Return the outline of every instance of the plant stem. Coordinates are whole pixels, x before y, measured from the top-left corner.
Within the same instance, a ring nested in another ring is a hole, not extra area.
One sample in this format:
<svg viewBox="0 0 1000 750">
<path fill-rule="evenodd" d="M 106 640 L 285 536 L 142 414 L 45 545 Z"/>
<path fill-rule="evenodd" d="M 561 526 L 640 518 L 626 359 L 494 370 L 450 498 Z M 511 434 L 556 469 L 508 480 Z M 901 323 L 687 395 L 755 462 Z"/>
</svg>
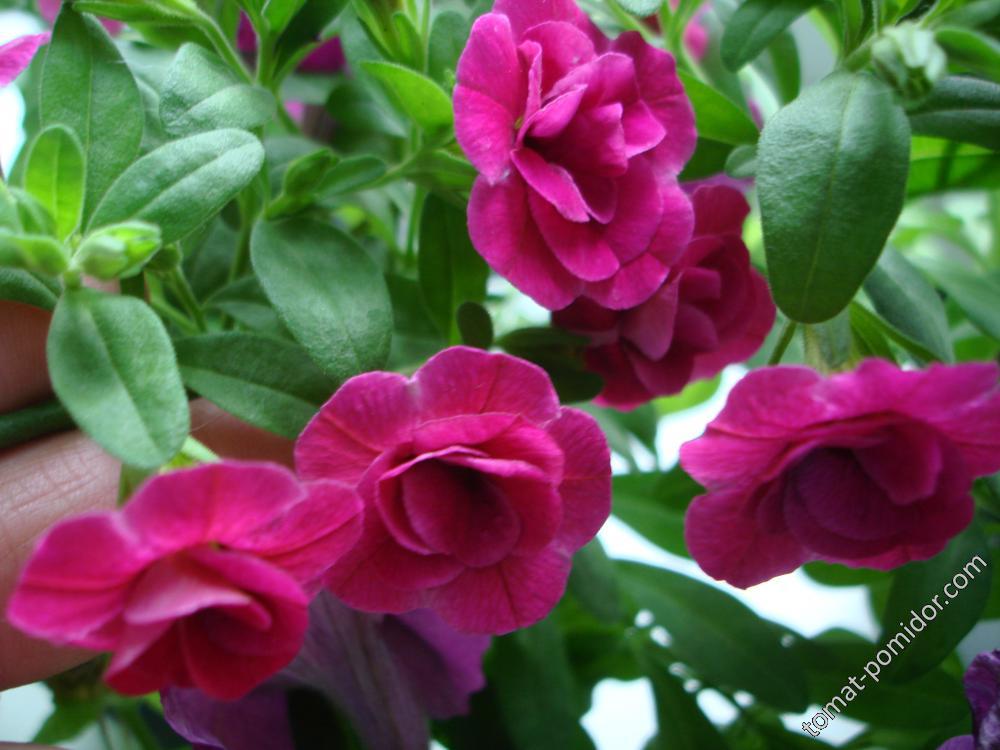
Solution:
<svg viewBox="0 0 1000 750">
<path fill-rule="evenodd" d="M 59 400 L 54 400 L 28 407 L 14 412 L 0 415 L 0 449 L 22 444 L 34 439 L 73 428 L 74 422 Z"/>
<path fill-rule="evenodd" d="M 779 364 L 793 338 L 797 328 L 797 323 L 789 319 L 786 323 L 779 340 L 776 345 L 768 362 L 768 366 L 774 366 Z"/>
<path fill-rule="evenodd" d="M 184 310 L 202 332 L 207 331 L 207 323 L 200 305 L 182 269 L 178 268 L 170 272 L 168 277 L 175 293 L 176 293 Z"/>
<path fill-rule="evenodd" d="M 253 80 L 242 60 L 215 20 L 199 8 L 195 17 L 196 25 L 206 36 L 218 53 L 234 72 L 238 74 L 246 83 L 252 83 Z"/>
</svg>

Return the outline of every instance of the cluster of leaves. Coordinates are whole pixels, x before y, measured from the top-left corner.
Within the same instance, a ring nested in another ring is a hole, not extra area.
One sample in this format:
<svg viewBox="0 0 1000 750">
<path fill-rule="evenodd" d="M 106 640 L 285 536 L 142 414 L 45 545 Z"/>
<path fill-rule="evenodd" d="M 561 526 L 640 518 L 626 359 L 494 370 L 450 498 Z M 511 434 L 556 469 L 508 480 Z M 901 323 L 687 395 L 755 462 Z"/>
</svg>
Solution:
<svg viewBox="0 0 1000 750">
<path fill-rule="evenodd" d="M 240 0 L 213 16 L 193 0 L 78 0 L 62 10 L 47 54 L 27 76 L 30 142 L 0 193 L 0 298 L 54 310 L 47 357 L 58 401 L 0 417 L 0 447 L 75 423 L 125 464 L 123 486 L 190 451 L 188 398 L 198 394 L 253 425 L 292 438 L 341 381 L 379 367 L 408 371 L 448 344 L 495 345 L 546 367 L 565 401 L 587 401 L 602 387 L 579 363 L 580 340 L 546 327 L 493 331 L 513 316 L 467 236 L 464 211 L 474 173 L 454 141 L 450 95 L 456 62 L 484 0 Z M 973 231 L 938 205 L 954 190 L 1000 190 L 1000 12 L 991 0 L 716 0 L 701 20 L 714 33 L 706 57 L 696 61 L 683 48 L 683 31 L 702 7 L 701 0 L 608 0 L 581 4 L 608 28 L 633 29 L 675 53 L 697 120 L 699 144 L 682 180 L 720 173 L 756 180 L 767 274 L 785 319 L 764 351 L 831 371 L 870 355 L 918 364 L 995 358 L 1000 350 L 1000 199 L 989 197 L 992 226 Z M 586 748 L 594 745 L 579 723 L 601 678 L 651 680 L 660 729 L 650 748 L 809 748 L 823 744 L 781 724 L 781 715 L 826 703 L 878 646 L 839 630 L 809 640 L 759 615 L 724 591 L 690 577 L 645 565 L 611 561 L 596 542 L 578 556 L 567 598 L 546 622 L 497 641 L 486 662 L 490 686 L 474 697 L 471 715 L 437 725 L 436 735 L 448 748 Z M 955 647 L 980 619 L 1000 617 L 1000 589 L 984 574 L 894 664 L 881 685 L 849 704 L 845 713 L 868 726 L 848 747 L 929 748 L 969 728 Z M 663 418 L 708 399 L 718 379 L 626 414 L 590 407 L 631 472 L 614 479 L 614 514 L 665 551 L 684 557 L 683 511 L 701 489 L 680 470 L 644 472 Z M 989 560 L 1000 533 L 1000 487 L 991 479 L 978 486 L 982 518 L 937 558 L 886 574 L 812 565 L 806 571 L 825 586 L 864 585 L 888 636 L 905 613 L 929 600 L 974 553 Z M 61 742 L 104 712 L 130 728 L 145 748 L 172 747 L 150 705 L 68 692 L 38 739 Z M 807 16 L 838 55 L 835 73 L 802 91 L 802 67 L 791 23 Z M 295 73 L 320 31 L 341 37 L 351 73 L 318 77 Z M 232 44 L 242 9 L 260 35 L 253 74 Z M 707 689 L 730 701 L 737 718 L 723 728 L 709 721 L 696 698 Z M 760 132 L 751 113 L 748 91 L 781 107 Z M 306 103 L 313 139 L 303 134 L 284 108 L 289 98 Z M 128 21 L 129 35 L 116 43 L 90 13 Z M 898 33 L 912 35 L 947 57 L 911 55 Z M 83 275 L 118 283 L 118 293 L 86 288 Z M 640 19 L 657 13 L 661 32 Z"/>
</svg>

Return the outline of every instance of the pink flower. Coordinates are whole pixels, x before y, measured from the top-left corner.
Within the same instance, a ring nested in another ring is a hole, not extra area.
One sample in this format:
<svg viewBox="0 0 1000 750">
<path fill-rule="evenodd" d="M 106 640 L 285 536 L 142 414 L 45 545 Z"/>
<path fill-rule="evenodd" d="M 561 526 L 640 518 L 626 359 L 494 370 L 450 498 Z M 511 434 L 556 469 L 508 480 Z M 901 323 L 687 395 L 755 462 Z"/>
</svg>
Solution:
<svg viewBox="0 0 1000 750">
<path fill-rule="evenodd" d="M 29 65 L 40 47 L 49 42 L 50 34 L 46 32 L 41 34 L 18 37 L 12 41 L 0 46 L 0 88 L 7 86 L 15 80 Z"/>
<path fill-rule="evenodd" d="M 360 502 L 353 490 L 330 480 L 302 486 L 289 471 L 271 464 L 223 462 L 157 476 L 146 483 L 122 511 L 90 514 L 60 522 L 43 537 L 27 565 L 8 607 L 8 619 L 25 632 L 55 642 L 115 653 L 107 673 L 108 684 L 125 694 L 142 694 L 167 686 L 195 687 L 219 699 L 235 699 L 290 662 L 301 645 L 308 621 L 309 596 L 321 588 L 318 580 L 360 533 Z"/>
<path fill-rule="evenodd" d="M 626 33 L 613 42 L 604 37 L 571 0 L 496 0 L 494 11 L 477 19 L 459 63 L 454 97 L 456 138 L 480 174 L 473 187 L 468 212 L 469 230 L 476 249 L 498 273 L 547 309 L 561 309 L 582 295 L 613 309 L 631 308 L 648 298 L 666 279 L 670 262 L 688 242 L 692 224 L 691 206 L 674 179 L 692 153 L 696 138 L 692 108 L 677 77 L 673 57 L 646 44 L 637 32 Z"/>
<path fill-rule="evenodd" d="M 554 325 L 591 337 L 591 344 L 584 354 L 588 368 L 605 378 L 605 387 L 597 399 L 599 403 L 628 409 L 658 396 L 677 393 L 693 380 L 713 377 L 727 365 L 747 359 L 761 346 L 775 320 L 775 310 L 765 279 L 751 266 L 748 252 L 740 237 L 749 206 L 740 192 L 728 187 L 701 187 L 693 194 L 696 222 L 693 240 L 671 267 L 669 277 L 650 299 L 630 310 L 613 311 L 585 298 L 552 315 Z"/>
<path fill-rule="evenodd" d="M 62 5 L 62 0 L 38 0 L 38 6 L 40 14 L 52 25 L 58 16 Z M 111 35 L 118 35 L 124 26 L 123 22 L 109 19 L 99 19 Z"/>
<path fill-rule="evenodd" d="M 744 588 L 791 571 L 807 561 L 819 559 L 851 566 L 885 570 L 935 555 L 971 521 L 975 507 L 969 491 L 974 478 L 1000 471 L 1000 369 L 994 364 L 935 365 L 923 371 L 904 371 L 883 360 L 867 360 L 856 371 L 824 378 L 808 368 L 789 366 L 752 371 L 734 388 L 723 411 L 700 438 L 681 447 L 681 466 L 709 491 L 692 502 L 686 517 L 686 542 L 693 557 L 709 575 Z"/>
<path fill-rule="evenodd" d="M 367 611 L 400 613 L 423 607 L 432 609 L 457 630 L 473 633 L 504 633 L 543 619 L 563 594 L 573 552 L 592 539 L 610 512 L 610 459 L 606 440 L 594 420 L 580 411 L 561 407 L 548 376 L 539 368 L 515 357 L 456 346 L 433 357 L 411 379 L 389 372 L 365 373 L 346 382 L 307 427 L 296 446 L 296 467 L 305 479 L 330 478 L 356 485 L 366 507 L 365 526 L 359 543 L 331 569 L 328 587 L 350 606 Z"/>
</svg>

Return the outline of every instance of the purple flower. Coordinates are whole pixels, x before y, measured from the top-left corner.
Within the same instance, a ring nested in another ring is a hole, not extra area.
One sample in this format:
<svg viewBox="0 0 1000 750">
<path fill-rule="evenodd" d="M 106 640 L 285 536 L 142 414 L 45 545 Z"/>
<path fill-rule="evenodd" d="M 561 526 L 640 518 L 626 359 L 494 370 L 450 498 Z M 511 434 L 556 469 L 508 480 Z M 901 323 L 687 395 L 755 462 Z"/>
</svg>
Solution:
<svg viewBox="0 0 1000 750">
<path fill-rule="evenodd" d="M 0 88 L 7 86 L 15 80 L 29 65 L 40 47 L 49 41 L 50 33 L 45 33 L 20 37 L 0 46 Z"/>
<path fill-rule="evenodd" d="M 974 730 L 972 735 L 965 735 L 953 738 L 944 743 L 938 750 L 1000 750 L 1000 649 L 979 654 L 970 665 L 964 677 L 965 690 L 972 709 Z"/>
<path fill-rule="evenodd" d="M 681 464 L 709 492 L 695 499 L 687 512 L 685 536 L 691 555 L 709 575 L 744 588 L 792 571 L 810 559 L 885 570 L 934 556 L 971 521 L 975 507 L 970 492 L 973 479 L 1000 470 L 1000 391 L 996 364 L 935 365 L 921 371 L 905 371 L 884 360 L 867 360 L 855 371 L 825 378 L 808 368 L 791 366 L 765 368 L 751 372 L 733 390 L 724 409 L 700 438 L 681 447 Z"/>
<path fill-rule="evenodd" d="M 193 689 L 169 689 L 163 693 L 164 712 L 174 729 L 201 750 L 294 750 L 287 704 L 288 690 L 307 686 L 320 692 L 348 719 L 368 750 L 425 750 L 429 743 L 426 716 L 441 719 L 467 712 L 469 696 L 486 685 L 480 662 L 491 640 L 487 637 L 457 634 L 432 612 L 423 609 L 401 616 L 368 615 L 350 609 L 325 592 L 310 607 L 310 626 L 301 652 L 285 671 L 236 703 L 215 700 Z"/>
<path fill-rule="evenodd" d="M 687 244 L 694 220 L 690 203 L 675 179 L 693 151 L 696 138 L 692 108 L 675 71 L 674 58 L 649 45 L 634 31 L 609 41 L 570 0 L 497 0 L 492 12 L 477 19 L 458 66 L 454 100 L 456 137 L 480 175 L 473 186 L 468 212 L 470 236 L 477 250 L 497 272 L 545 308 L 559 310 L 583 295 L 613 310 L 632 307 L 649 298 L 667 277 L 670 262 Z"/>
</svg>

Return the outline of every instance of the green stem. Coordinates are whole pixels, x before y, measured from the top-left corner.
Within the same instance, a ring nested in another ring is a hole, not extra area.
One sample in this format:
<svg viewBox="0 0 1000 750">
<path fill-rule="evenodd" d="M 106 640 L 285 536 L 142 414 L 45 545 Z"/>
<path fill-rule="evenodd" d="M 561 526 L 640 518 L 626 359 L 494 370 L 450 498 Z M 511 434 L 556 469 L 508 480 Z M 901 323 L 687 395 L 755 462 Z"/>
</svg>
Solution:
<svg viewBox="0 0 1000 750">
<path fill-rule="evenodd" d="M 214 19 L 199 8 L 195 16 L 196 25 L 205 35 L 218 53 L 229 66 L 236 73 L 247 83 L 253 83 L 252 78 L 241 58 Z"/>
<path fill-rule="evenodd" d="M 177 267 L 167 275 L 172 287 L 185 311 L 203 333 L 207 330 L 207 323 L 200 304 L 182 269 Z"/>
<path fill-rule="evenodd" d="M 197 335 L 201 332 L 194 323 L 167 303 L 151 298 L 149 301 L 150 306 L 163 318 L 172 322 L 188 335 Z"/>
<path fill-rule="evenodd" d="M 779 364 L 793 338 L 797 328 L 797 322 L 789 320 L 786 323 L 779 340 L 776 345 L 768 362 L 768 366 L 774 366 Z"/>
<path fill-rule="evenodd" d="M 16 446 L 53 433 L 71 429 L 75 426 L 72 418 L 58 400 L 53 400 L 25 408 L 18 411 L 0 415 L 0 449 Z"/>
</svg>

